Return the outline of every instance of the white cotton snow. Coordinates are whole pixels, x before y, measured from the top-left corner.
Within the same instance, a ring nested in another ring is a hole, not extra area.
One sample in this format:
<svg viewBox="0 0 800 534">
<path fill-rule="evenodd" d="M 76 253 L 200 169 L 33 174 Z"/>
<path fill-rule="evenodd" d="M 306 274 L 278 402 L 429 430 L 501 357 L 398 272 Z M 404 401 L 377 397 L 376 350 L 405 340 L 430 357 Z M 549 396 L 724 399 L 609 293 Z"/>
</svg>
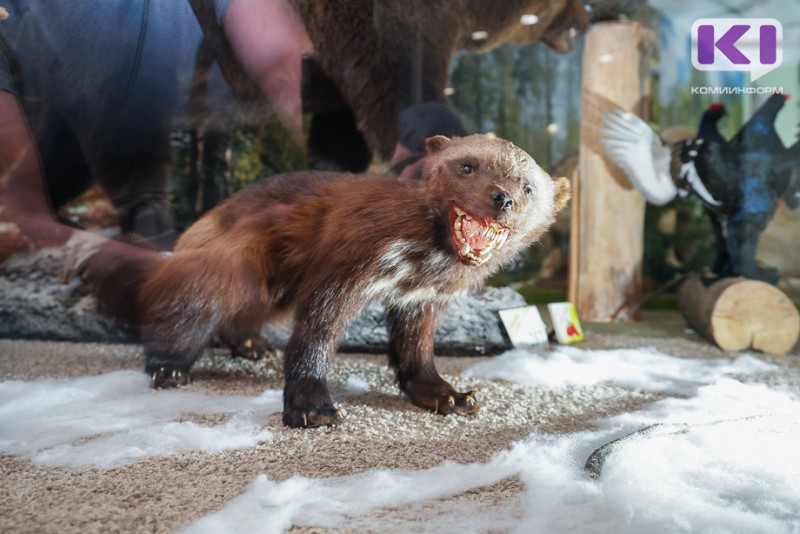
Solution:
<svg viewBox="0 0 800 534">
<path fill-rule="evenodd" d="M 232 501 L 220 512 L 207 516 L 185 530 L 190 533 L 261 532 L 265 533 L 282 532 L 293 524 L 303 524 L 332 527 L 341 524 L 346 518 L 365 514 L 386 507 L 399 507 L 412 503 L 443 498 L 475 488 L 496 483 L 516 473 L 520 464 L 525 461 L 524 446 L 518 446 L 495 455 L 491 463 L 465 465 L 447 462 L 431 469 L 418 471 L 373 469 L 355 475 L 318 479 L 296 476 L 282 482 L 271 481 L 264 475 L 259 476 L 246 492 Z"/>
<path fill-rule="evenodd" d="M 281 532 L 293 524 L 382 532 L 424 532 L 435 524 L 472 532 L 510 531 L 524 533 L 583 532 L 616 533 L 734 532 L 739 533 L 800 533 L 800 463 L 796 459 L 800 443 L 800 401 L 795 394 L 746 384 L 727 377 L 773 371 L 777 368 L 746 355 L 735 360 L 698 360 L 675 358 L 651 350 L 587 351 L 570 348 L 544 357 L 516 352 L 470 369 L 471 376 L 496 376 L 526 384 L 558 388 L 573 384 L 589 385 L 607 382 L 689 396 L 660 400 L 638 411 L 598 421 L 599 430 L 562 435 L 534 434 L 484 463 L 465 465 L 444 463 L 432 469 L 414 472 L 374 469 L 352 476 L 313 479 L 297 476 L 279 483 L 261 475 L 246 491 L 221 510 L 191 525 L 186 532 Z M 515 475 L 526 485 L 522 495 L 490 507 L 470 506 L 457 496 L 488 485 Z M 603 444 L 656 423 L 675 424 L 658 434 L 635 434 L 621 441 L 607 457 L 599 480 L 591 480 L 583 469 L 588 456 Z M 432 520 L 418 521 L 401 512 L 410 507 Z"/>
<path fill-rule="evenodd" d="M 667 392 L 683 395 L 693 394 L 697 387 L 714 382 L 725 376 L 775 371 L 777 367 L 746 354 L 733 359 L 693 359 L 673 357 L 651 348 L 606 350 L 584 350 L 573 347 L 558 347 L 552 351 L 536 352 L 521 350 L 513 350 L 470 367 L 463 372 L 462 376 L 470 378 L 500 379 L 530 386 L 539 386 L 555 389 L 570 386 L 590 386 L 610 382 L 636 390 Z"/>
<path fill-rule="evenodd" d="M 173 455 L 190 451 L 219 451 L 250 447 L 272 436 L 266 429 L 266 415 L 281 410 L 281 392 L 268 391 L 258 397 L 226 396 L 209 396 L 186 391 L 155 391 L 150 388 L 145 374 L 133 371 L 119 371 L 98 376 L 70 379 L 0 382 L 0 451 L 24 456 L 41 465 L 86 466 L 108 467 L 130 463 L 146 456 Z M 186 414 L 229 414 L 226 422 L 211 426 L 180 420 Z"/>
<path fill-rule="evenodd" d="M 800 465 L 794 460 L 800 440 L 800 416 L 766 416 L 726 421 L 705 425 L 691 426 L 685 433 L 630 440 L 610 455 L 600 477 L 604 505 L 618 521 L 624 518 L 628 531 L 667 532 L 761 532 L 765 533 L 796 532 L 800 525 Z M 608 522 L 607 530 L 612 531 L 616 524 Z"/>
<path fill-rule="evenodd" d="M 280 483 L 261 476 L 242 494 L 220 511 L 193 524 L 185 532 L 282 532 L 293 524 L 397 532 L 420 531 L 415 522 L 384 522 L 378 517 L 369 518 L 372 511 L 405 507 L 414 503 L 439 499 L 432 517 L 447 518 L 446 524 L 473 532 L 498 531 L 497 518 L 504 518 L 503 529 L 523 533 L 583 532 L 614 533 L 734 532 L 741 533 L 791 533 L 800 528 L 800 467 L 795 458 L 800 439 L 800 415 L 774 415 L 733 420 L 691 427 L 686 432 L 628 439 L 607 458 L 599 481 L 592 481 L 584 471 L 584 463 L 593 450 L 618 436 L 611 430 L 554 436 L 534 434 L 483 464 L 460 465 L 446 462 L 432 469 L 416 472 L 375 469 L 351 476 L 314 479 L 296 476 Z M 493 506 L 492 513 L 447 498 L 517 475 L 527 487 L 521 499 Z M 783 394 L 772 398 L 774 411 L 790 410 L 800 414 L 800 402 Z M 751 398 L 767 408 L 758 387 L 744 386 L 742 403 Z M 649 420 L 652 416 L 648 408 L 639 413 L 640 420 Z M 659 413 L 664 406 L 657 406 L 653 413 Z"/>
<path fill-rule="evenodd" d="M 773 415 L 787 415 L 800 416 L 800 402 L 794 397 L 785 392 L 771 389 L 764 385 L 754 384 L 745 384 L 736 380 L 724 378 L 715 383 L 698 388 L 695 396 L 685 399 L 669 398 L 658 401 L 642 411 L 622 414 L 602 420 L 599 425 L 606 428 L 639 427 L 658 423 L 675 424 L 706 424 L 724 420 Z"/>
<path fill-rule="evenodd" d="M 347 379 L 345 383 L 345 394 L 350 395 L 361 395 L 365 393 L 369 390 L 369 383 L 366 378 L 359 375 L 350 375 Z"/>
</svg>

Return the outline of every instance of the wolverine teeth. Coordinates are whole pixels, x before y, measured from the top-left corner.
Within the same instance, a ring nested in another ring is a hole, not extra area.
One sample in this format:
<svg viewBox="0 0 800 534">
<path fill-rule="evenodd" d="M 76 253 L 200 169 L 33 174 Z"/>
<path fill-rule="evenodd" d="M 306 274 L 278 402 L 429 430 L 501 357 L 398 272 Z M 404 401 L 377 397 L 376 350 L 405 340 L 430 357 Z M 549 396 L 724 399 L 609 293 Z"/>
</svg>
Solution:
<svg viewBox="0 0 800 534">
<path fill-rule="evenodd" d="M 493 250 L 498 249 L 503 246 L 512 231 L 498 222 L 477 216 L 477 223 L 475 218 L 458 207 L 453 206 L 454 219 L 452 225 L 453 233 L 457 245 L 461 247 L 458 251 L 460 257 L 475 266 L 480 266 L 491 258 Z M 469 241 L 479 236 L 484 240 L 484 244 L 478 249 L 473 249 Z M 470 222 L 466 231 L 463 225 L 464 220 Z"/>
<path fill-rule="evenodd" d="M 498 245 L 498 247 L 503 246 L 511 233 L 507 230 L 504 230 L 501 235 L 501 239 Z"/>
</svg>

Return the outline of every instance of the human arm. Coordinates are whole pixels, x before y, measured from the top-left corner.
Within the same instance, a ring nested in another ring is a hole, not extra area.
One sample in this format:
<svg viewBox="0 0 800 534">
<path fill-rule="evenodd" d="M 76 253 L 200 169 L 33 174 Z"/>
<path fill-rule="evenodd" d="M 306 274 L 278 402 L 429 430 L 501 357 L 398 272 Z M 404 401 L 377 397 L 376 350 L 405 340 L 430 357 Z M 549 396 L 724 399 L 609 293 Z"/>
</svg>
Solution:
<svg viewBox="0 0 800 534">
<path fill-rule="evenodd" d="M 245 70 L 261 89 L 275 110 L 278 118 L 296 142 L 303 144 L 301 85 L 301 62 L 303 55 L 311 54 L 313 47 L 300 18 L 288 0 L 232 0 L 224 16 L 223 27 L 232 49 Z"/>
</svg>

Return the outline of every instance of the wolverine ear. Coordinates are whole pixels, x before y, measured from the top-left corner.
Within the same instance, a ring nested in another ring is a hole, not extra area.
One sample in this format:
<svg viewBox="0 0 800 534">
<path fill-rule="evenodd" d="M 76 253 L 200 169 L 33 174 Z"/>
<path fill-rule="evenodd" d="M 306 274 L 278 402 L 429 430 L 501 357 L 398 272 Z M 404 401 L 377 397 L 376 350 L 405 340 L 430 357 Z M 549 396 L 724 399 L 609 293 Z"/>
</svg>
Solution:
<svg viewBox="0 0 800 534">
<path fill-rule="evenodd" d="M 447 137 L 440 135 L 430 137 L 425 140 L 425 144 L 426 148 L 428 154 L 433 154 L 440 151 L 444 148 L 449 144 L 451 140 Z"/>
<path fill-rule="evenodd" d="M 557 211 L 560 211 L 567 206 L 571 196 L 571 184 L 568 178 L 555 178 L 554 199 L 554 203 Z"/>
</svg>

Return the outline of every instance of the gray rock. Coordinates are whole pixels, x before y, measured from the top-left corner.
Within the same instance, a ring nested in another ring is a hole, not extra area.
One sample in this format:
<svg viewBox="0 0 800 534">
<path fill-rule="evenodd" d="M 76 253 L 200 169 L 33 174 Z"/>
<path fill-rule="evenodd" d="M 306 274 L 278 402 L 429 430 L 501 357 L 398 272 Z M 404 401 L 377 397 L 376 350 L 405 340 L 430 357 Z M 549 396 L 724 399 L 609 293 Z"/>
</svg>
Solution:
<svg viewBox="0 0 800 534">
<path fill-rule="evenodd" d="M 64 272 L 64 255 L 61 249 L 51 248 L 32 253 L 13 256 L 0 266 L 0 337 L 72 341 L 135 342 L 135 335 L 131 330 L 98 313 L 93 299 L 78 279 L 65 283 L 60 282 Z M 487 288 L 465 295 L 451 306 L 437 331 L 435 339 L 436 352 L 440 354 L 496 354 L 511 347 L 497 314 L 499 309 L 526 305 L 523 297 L 511 288 Z M 340 344 L 340 350 L 347 352 L 385 352 L 387 348 L 386 311 L 382 304 L 374 303 L 367 307 L 349 329 Z M 269 343 L 276 348 L 284 347 L 291 332 L 291 321 L 287 321 L 266 325 L 261 333 Z"/>
<path fill-rule="evenodd" d="M 129 330 L 97 312 L 95 302 L 78 279 L 63 284 L 61 280 L 65 272 L 63 250 L 56 248 L 50 248 L 27 254 L 16 254 L 0 265 L 0 337 L 72 341 L 126 342 L 134 338 Z"/>
<path fill-rule="evenodd" d="M 510 349 L 510 343 L 499 319 L 498 310 L 506 308 L 522 306 L 526 304 L 523 297 L 511 288 L 496 288 L 488 287 L 480 291 L 469 293 L 451 305 L 437 331 L 435 337 L 435 349 L 438 354 L 495 354 Z M 380 303 L 376 302 L 368 306 L 357 320 L 353 323 L 341 342 L 340 349 L 346 352 L 385 352 L 388 342 L 385 307 Z"/>
</svg>

